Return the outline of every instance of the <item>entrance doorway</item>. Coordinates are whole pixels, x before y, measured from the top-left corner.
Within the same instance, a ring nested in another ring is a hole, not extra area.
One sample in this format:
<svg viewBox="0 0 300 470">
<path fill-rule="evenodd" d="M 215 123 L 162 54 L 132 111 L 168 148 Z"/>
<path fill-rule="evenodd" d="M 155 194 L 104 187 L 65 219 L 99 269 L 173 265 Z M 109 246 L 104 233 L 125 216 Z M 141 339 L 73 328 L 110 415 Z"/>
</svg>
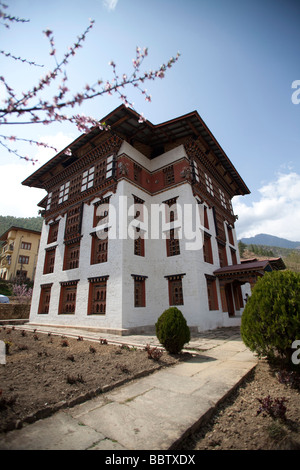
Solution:
<svg viewBox="0 0 300 470">
<path fill-rule="evenodd" d="M 227 305 L 228 311 L 229 316 L 231 317 L 235 315 L 235 313 L 233 299 L 231 285 L 231 283 L 227 283 L 225 286 L 225 293 Z"/>
</svg>

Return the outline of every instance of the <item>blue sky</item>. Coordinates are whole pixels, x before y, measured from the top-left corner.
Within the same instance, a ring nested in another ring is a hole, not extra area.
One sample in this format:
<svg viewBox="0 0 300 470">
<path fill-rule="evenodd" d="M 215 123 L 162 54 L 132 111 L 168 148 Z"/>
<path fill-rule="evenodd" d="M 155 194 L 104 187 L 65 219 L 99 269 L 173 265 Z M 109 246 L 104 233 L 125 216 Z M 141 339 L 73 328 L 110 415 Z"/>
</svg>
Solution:
<svg viewBox="0 0 300 470">
<path fill-rule="evenodd" d="M 72 89 L 80 90 L 86 83 L 93 83 L 97 78 L 111 79 L 109 61 L 114 60 L 120 73 L 130 73 L 136 46 L 148 47 L 149 54 L 141 70 L 155 69 L 179 51 L 182 56 L 162 81 L 158 79 L 145 85 L 153 100 L 149 103 L 128 88 L 128 97 L 134 101 L 135 109 L 155 124 L 197 110 L 240 174 L 251 191 L 251 195 L 233 199 L 234 208 L 239 217 L 236 227 L 239 237 L 264 232 L 294 240 L 300 241 L 300 104 L 292 103 L 292 83 L 300 78 L 300 27 L 300 0 L 105 0 L 51 0 L 7 0 L 10 13 L 30 19 L 30 23 L 14 25 L 8 30 L 1 28 L 1 48 L 45 65 L 44 69 L 17 64 L 1 56 L 1 72 L 14 87 L 24 91 L 53 65 L 48 54 L 49 46 L 42 32 L 48 28 L 54 31 L 58 56 L 62 54 L 78 35 L 89 25 L 89 18 L 95 19 L 95 25 L 80 51 L 67 69 Z M 1 151 L 0 162 L 2 174 L 11 173 L 13 180 L 5 178 L 0 184 L 0 215 L 37 216 L 37 204 L 45 193 L 32 188 L 21 188 L 19 183 L 54 154 L 31 147 L 23 151 L 40 160 L 35 167 Z M 43 140 L 62 148 L 79 135 L 77 129 L 68 125 L 55 124 L 50 126 L 20 126 L 16 129 L 0 129 L 3 133 Z M 80 112 L 100 119 L 122 103 L 116 96 L 107 96 L 83 106 Z M 7 198 L 8 191 L 14 195 Z"/>
</svg>

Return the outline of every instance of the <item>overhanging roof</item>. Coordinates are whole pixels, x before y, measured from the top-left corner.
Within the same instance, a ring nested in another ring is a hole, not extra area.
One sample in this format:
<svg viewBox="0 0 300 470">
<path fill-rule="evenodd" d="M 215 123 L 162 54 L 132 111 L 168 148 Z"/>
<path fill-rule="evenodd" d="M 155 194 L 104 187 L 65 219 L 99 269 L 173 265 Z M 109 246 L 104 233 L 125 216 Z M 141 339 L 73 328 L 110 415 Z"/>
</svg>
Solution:
<svg viewBox="0 0 300 470">
<path fill-rule="evenodd" d="M 220 268 L 214 271 L 214 275 L 218 277 L 225 277 L 236 274 L 247 274 L 252 272 L 265 271 L 272 271 L 272 268 L 268 260 L 262 261 L 257 261 L 232 265 Z"/>
<path fill-rule="evenodd" d="M 153 155 L 158 155 L 164 152 L 159 150 L 166 144 L 176 140 L 192 137 L 196 139 L 199 138 L 212 150 L 225 169 L 231 176 L 238 186 L 241 194 L 249 194 L 250 192 L 248 188 L 231 162 L 196 110 L 190 113 L 166 122 L 160 124 L 154 125 L 149 121 L 139 123 L 139 115 L 131 109 L 122 105 L 99 121 L 104 122 L 110 127 L 110 132 L 122 136 L 126 136 L 126 140 L 132 143 L 136 141 L 150 146 L 153 150 Z M 61 163 L 66 167 L 76 161 L 76 150 L 83 145 L 87 143 L 97 135 L 104 132 L 108 132 L 95 127 L 87 134 L 83 134 L 53 158 L 25 180 L 22 184 L 27 186 L 42 188 L 44 187 L 40 177 Z M 73 155 L 69 157 L 65 155 L 66 148 L 71 149 Z"/>
<path fill-rule="evenodd" d="M 286 266 L 282 258 L 280 257 L 276 257 L 278 258 L 272 258 L 262 259 L 259 261 L 263 261 L 267 260 L 271 266 L 273 270 L 282 270 L 286 269 Z M 257 258 L 254 258 L 250 259 L 242 259 L 241 262 L 244 265 L 254 261 L 258 261 L 258 259 Z"/>
<path fill-rule="evenodd" d="M 7 238 L 8 233 L 13 230 L 20 231 L 28 232 L 29 233 L 33 233 L 39 235 L 41 234 L 41 231 L 32 230 L 30 229 L 24 228 L 17 226 L 12 226 L 1 235 L 0 236 L 0 241 L 5 241 Z"/>
</svg>

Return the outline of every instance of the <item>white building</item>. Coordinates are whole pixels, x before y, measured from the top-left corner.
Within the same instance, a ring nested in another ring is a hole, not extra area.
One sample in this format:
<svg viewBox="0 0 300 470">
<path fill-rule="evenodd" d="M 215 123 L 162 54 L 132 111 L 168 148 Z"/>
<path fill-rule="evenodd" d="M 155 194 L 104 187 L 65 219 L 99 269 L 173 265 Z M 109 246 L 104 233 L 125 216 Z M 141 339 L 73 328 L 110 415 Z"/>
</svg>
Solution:
<svg viewBox="0 0 300 470">
<path fill-rule="evenodd" d="M 43 208 L 44 220 L 29 322 L 37 324 L 82 326 L 122 334 L 151 330 L 163 311 L 171 305 L 179 306 L 190 327 L 204 330 L 239 324 L 244 304 L 241 285 L 250 281 L 250 275 L 257 275 L 257 268 L 247 265 L 247 271 L 241 268 L 234 225 L 236 218 L 232 210 L 231 200 L 236 195 L 248 194 L 249 190 L 214 137 L 196 112 L 154 126 L 149 122 L 139 123 L 137 113 L 122 105 L 103 119 L 110 126 L 110 130 L 93 129 L 69 145 L 72 155 L 68 156 L 62 151 L 23 182 L 26 186 L 44 188 L 48 194 L 39 205 Z"/>
</svg>

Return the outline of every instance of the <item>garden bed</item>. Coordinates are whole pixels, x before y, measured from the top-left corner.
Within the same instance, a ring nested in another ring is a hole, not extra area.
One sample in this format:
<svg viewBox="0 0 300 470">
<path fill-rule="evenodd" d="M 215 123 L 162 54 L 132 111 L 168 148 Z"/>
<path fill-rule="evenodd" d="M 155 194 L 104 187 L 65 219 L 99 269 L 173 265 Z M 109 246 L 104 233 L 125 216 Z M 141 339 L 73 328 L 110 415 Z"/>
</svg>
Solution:
<svg viewBox="0 0 300 470">
<path fill-rule="evenodd" d="M 0 433 L 21 426 L 25 422 L 31 422 L 50 415 L 62 407 L 73 406 L 90 398 L 128 381 L 151 373 L 163 367 L 171 366 L 188 357 L 188 354 L 171 355 L 164 351 L 160 357 L 150 358 L 147 351 L 127 346 L 119 346 L 107 344 L 105 339 L 100 338 L 97 342 L 65 337 L 32 332 L 26 330 L 4 327 L 0 329 L 0 340 L 7 342 L 9 351 L 6 357 L 6 364 L 0 364 Z M 151 348 L 150 352 L 158 352 L 158 349 Z"/>
</svg>

